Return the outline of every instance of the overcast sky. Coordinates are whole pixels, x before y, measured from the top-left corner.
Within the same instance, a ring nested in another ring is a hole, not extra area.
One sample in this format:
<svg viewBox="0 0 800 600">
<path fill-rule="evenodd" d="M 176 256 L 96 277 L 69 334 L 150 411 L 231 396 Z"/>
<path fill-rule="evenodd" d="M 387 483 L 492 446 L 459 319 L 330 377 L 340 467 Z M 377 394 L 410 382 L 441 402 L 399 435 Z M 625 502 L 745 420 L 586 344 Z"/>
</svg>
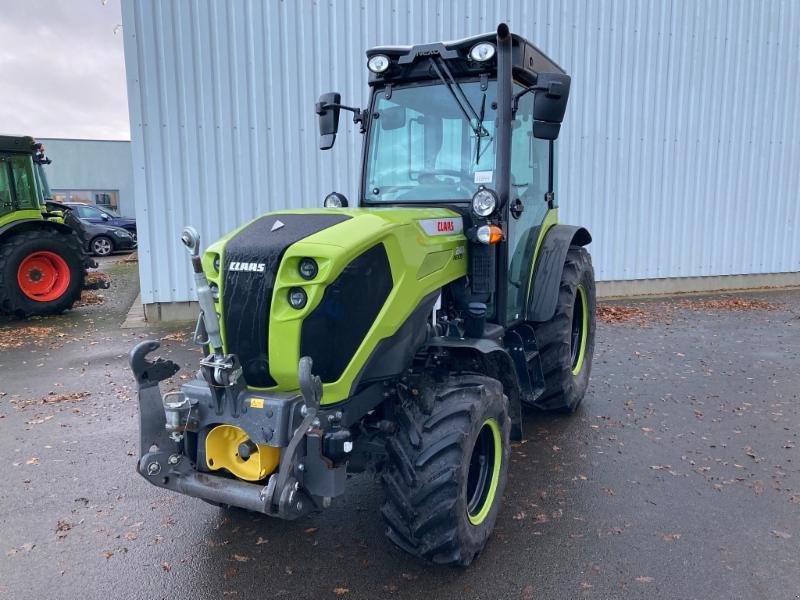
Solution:
<svg viewBox="0 0 800 600">
<path fill-rule="evenodd" d="M 122 37 L 120 0 L 35 0 L 0 0 L 0 134 L 21 134 L 44 138 L 130 139 Z"/>
</svg>

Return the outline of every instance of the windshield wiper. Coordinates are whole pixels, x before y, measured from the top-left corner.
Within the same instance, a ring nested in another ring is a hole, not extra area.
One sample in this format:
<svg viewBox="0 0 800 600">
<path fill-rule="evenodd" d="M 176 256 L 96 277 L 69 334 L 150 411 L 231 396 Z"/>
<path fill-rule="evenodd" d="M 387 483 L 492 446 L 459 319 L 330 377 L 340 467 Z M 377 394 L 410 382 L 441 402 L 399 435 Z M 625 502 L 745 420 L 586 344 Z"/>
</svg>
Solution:
<svg viewBox="0 0 800 600">
<path fill-rule="evenodd" d="M 468 123 L 476 136 L 478 141 L 478 151 L 476 154 L 476 165 L 480 158 L 480 139 L 483 137 L 490 137 L 489 133 L 483 126 L 486 94 L 484 91 L 480 116 L 476 111 L 469 101 L 463 90 L 453 76 L 449 69 L 440 57 L 438 64 L 435 57 L 430 57 L 429 59 L 438 77 L 448 90 Z M 449 77 L 446 78 L 442 71 Z"/>
<path fill-rule="evenodd" d="M 478 125 L 482 132 L 486 130 L 483 126 L 483 122 L 485 114 L 486 92 L 484 91 L 482 98 L 479 118 L 478 121 Z M 481 135 L 477 135 L 476 152 L 476 165 L 478 165 L 480 161 L 481 155 Z M 485 133 L 488 135 L 488 132 Z"/>
</svg>

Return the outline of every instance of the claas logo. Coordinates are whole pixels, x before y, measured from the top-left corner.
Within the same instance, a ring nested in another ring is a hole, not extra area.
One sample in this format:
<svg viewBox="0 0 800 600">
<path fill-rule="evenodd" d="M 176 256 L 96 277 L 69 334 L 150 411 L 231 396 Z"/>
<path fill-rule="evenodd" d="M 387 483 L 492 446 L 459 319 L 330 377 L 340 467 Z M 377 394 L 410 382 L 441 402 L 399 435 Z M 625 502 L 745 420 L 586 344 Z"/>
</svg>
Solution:
<svg viewBox="0 0 800 600">
<path fill-rule="evenodd" d="M 240 262 L 232 262 L 228 268 L 229 271 L 246 272 L 256 272 L 261 273 L 265 272 L 265 263 Z"/>
<path fill-rule="evenodd" d="M 437 232 L 451 232 L 455 229 L 453 220 L 439 220 L 437 223 Z"/>
</svg>

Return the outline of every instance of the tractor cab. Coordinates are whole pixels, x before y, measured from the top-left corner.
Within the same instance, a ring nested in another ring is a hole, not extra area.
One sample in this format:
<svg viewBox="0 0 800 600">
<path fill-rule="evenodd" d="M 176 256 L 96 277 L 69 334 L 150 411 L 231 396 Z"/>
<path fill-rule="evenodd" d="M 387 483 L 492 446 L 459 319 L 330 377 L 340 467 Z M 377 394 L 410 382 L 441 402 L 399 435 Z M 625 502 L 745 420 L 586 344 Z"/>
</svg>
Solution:
<svg viewBox="0 0 800 600">
<path fill-rule="evenodd" d="M 341 108 L 353 112 L 365 135 L 358 205 L 372 209 L 393 206 L 446 207 L 460 214 L 464 230 L 471 244 L 470 275 L 473 311 L 484 312 L 488 320 L 508 328 L 526 318 L 531 268 L 544 231 L 556 222 L 555 167 L 557 138 L 569 95 L 570 77 L 539 49 L 503 26 L 496 32 L 457 41 L 413 46 L 373 48 L 366 53 L 371 93 L 369 106 L 365 111 L 341 105 L 337 93 L 324 94 L 317 105 L 322 149 L 333 147 Z M 325 201 L 328 206 L 342 206 L 342 197 L 337 193 Z"/>
</svg>

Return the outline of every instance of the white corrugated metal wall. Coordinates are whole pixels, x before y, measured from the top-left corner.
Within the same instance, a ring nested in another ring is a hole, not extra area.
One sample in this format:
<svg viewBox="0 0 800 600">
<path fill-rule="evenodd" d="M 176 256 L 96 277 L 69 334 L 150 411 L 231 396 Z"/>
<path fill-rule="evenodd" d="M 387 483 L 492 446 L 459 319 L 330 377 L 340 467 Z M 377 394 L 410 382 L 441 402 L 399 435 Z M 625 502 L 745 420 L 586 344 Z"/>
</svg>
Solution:
<svg viewBox="0 0 800 600">
<path fill-rule="evenodd" d="M 365 105 L 367 96 L 364 50 L 375 45 L 455 39 L 494 29 L 501 20 L 542 48 L 573 76 L 572 94 L 560 142 L 559 177 L 562 220 L 587 225 L 595 236 L 592 249 L 598 280 L 616 280 L 800 271 L 800 15 L 800 3 L 791 0 L 755 1 L 578 0 L 432 1 L 128 0 L 122 5 L 140 243 L 142 295 L 144 303 L 183 301 L 193 298 L 188 264 L 177 238 L 184 223 L 197 226 L 207 243 L 262 212 L 283 207 L 317 206 L 332 189 L 356 197 L 361 136 L 347 118 L 333 152 L 318 152 L 314 104 L 321 91 L 340 90 L 344 102 Z"/>
</svg>

